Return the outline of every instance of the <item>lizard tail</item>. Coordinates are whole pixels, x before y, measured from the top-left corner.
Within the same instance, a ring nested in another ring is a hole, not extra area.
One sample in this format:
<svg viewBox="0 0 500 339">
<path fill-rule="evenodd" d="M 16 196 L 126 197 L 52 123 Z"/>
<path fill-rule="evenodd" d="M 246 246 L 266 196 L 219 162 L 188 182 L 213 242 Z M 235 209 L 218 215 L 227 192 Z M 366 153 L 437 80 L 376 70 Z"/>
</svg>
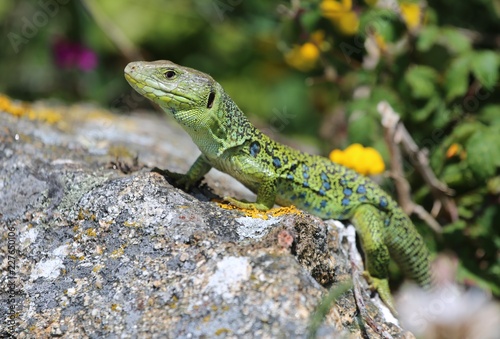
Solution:
<svg viewBox="0 0 500 339">
<path fill-rule="evenodd" d="M 431 288 L 431 283 L 430 254 L 421 235 L 417 232 L 410 219 L 402 210 L 397 209 L 392 211 L 390 221 L 390 225 L 386 237 L 389 244 L 388 248 L 392 257 L 406 276 L 422 287 L 427 288 Z"/>
</svg>

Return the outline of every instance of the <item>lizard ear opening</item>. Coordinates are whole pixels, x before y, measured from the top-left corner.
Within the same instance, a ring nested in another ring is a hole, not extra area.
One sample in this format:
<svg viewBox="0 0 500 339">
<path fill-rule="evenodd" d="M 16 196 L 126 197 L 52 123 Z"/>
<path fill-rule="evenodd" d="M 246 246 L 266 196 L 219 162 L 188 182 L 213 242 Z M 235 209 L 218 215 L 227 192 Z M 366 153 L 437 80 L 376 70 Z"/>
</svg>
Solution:
<svg viewBox="0 0 500 339">
<path fill-rule="evenodd" d="M 207 108 L 212 108 L 215 97 L 215 93 L 213 90 L 209 95 L 207 104 Z"/>
</svg>

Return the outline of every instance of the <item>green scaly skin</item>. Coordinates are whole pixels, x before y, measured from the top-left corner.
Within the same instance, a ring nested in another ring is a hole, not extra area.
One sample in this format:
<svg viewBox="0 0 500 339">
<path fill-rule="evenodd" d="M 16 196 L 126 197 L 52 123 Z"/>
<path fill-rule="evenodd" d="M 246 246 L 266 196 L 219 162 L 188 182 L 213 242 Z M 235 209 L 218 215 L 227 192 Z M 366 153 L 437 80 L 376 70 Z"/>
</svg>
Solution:
<svg viewBox="0 0 500 339">
<path fill-rule="evenodd" d="M 185 175 L 164 171 L 187 189 L 194 185 L 213 167 L 234 177 L 258 195 L 255 203 L 245 202 L 228 197 L 223 199 L 241 208 L 254 208 L 265 211 L 273 207 L 275 203 L 284 206 L 294 205 L 301 209 L 324 219 L 350 219 L 358 233 L 365 253 L 366 275 L 372 289 L 376 290 L 387 306 L 396 314 L 388 283 L 388 265 L 390 256 L 396 261 L 407 277 L 425 287 L 430 284 L 430 264 L 429 253 L 421 237 L 406 214 L 401 210 L 393 199 L 370 179 L 323 157 L 307 154 L 275 142 L 255 128 L 219 84 L 207 74 L 166 61 L 132 62 L 125 69 L 125 78 L 137 92 L 158 104 L 166 113 L 172 115 L 191 137 L 202 153 Z"/>
</svg>

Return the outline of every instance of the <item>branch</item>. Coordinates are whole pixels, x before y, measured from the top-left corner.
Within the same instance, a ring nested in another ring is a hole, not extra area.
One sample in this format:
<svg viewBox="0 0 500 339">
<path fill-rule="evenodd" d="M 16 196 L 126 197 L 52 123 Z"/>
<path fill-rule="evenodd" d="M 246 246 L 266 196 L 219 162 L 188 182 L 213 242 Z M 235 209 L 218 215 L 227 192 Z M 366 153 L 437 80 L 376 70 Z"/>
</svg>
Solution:
<svg viewBox="0 0 500 339">
<path fill-rule="evenodd" d="M 382 101 L 377 105 L 377 109 L 382 117 L 382 125 L 385 130 L 385 138 L 391 154 L 391 169 L 401 206 L 407 214 L 415 213 L 431 227 L 436 233 L 441 233 L 441 226 L 434 218 L 439 212 L 441 206 L 446 210 L 452 221 L 458 220 L 458 212 L 454 201 L 449 197 L 455 192 L 436 177 L 429 165 L 429 161 L 425 152 L 419 149 L 417 145 L 405 127 L 400 121 L 400 117 L 386 101 Z M 430 188 L 435 200 L 432 216 L 423 207 L 413 202 L 411 198 L 411 189 L 404 175 L 402 156 L 398 144 L 401 144 L 402 148 L 419 174 Z"/>
</svg>

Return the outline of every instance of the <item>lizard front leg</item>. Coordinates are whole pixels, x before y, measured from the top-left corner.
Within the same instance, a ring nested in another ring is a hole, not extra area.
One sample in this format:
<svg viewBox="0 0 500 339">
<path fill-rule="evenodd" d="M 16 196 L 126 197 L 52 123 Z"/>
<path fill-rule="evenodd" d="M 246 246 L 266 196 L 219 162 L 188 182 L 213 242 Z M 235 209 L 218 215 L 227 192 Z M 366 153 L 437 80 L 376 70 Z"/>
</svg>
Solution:
<svg viewBox="0 0 500 339">
<path fill-rule="evenodd" d="M 212 167 L 210 163 L 206 159 L 204 155 L 200 155 L 192 165 L 186 174 L 176 173 L 172 172 L 168 170 L 164 170 L 157 168 L 152 169 L 152 171 L 171 178 L 174 179 L 176 186 L 182 187 L 187 190 L 188 190 L 204 177 L 204 176 Z"/>
<path fill-rule="evenodd" d="M 365 263 L 366 269 L 364 275 L 370 285 L 371 289 L 377 291 L 380 297 L 394 315 L 397 315 L 392 296 L 390 292 L 388 281 L 388 266 L 390 259 L 389 251 L 384 241 L 384 214 L 373 205 L 364 204 L 357 207 L 351 220 L 356 229 L 360 239 L 363 250 L 365 253 Z"/>
<path fill-rule="evenodd" d="M 274 206 L 276 197 L 276 180 L 272 179 L 273 180 L 267 180 L 262 182 L 258 188 L 256 202 L 251 202 L 241 201 L 234 198 L 228 197 L 224 197 L 224 200 L 228 202 L 237 207 L 247 209 L 256 209 L 262 211 L 266 211 L 270 209 Z"/>
</svg>

